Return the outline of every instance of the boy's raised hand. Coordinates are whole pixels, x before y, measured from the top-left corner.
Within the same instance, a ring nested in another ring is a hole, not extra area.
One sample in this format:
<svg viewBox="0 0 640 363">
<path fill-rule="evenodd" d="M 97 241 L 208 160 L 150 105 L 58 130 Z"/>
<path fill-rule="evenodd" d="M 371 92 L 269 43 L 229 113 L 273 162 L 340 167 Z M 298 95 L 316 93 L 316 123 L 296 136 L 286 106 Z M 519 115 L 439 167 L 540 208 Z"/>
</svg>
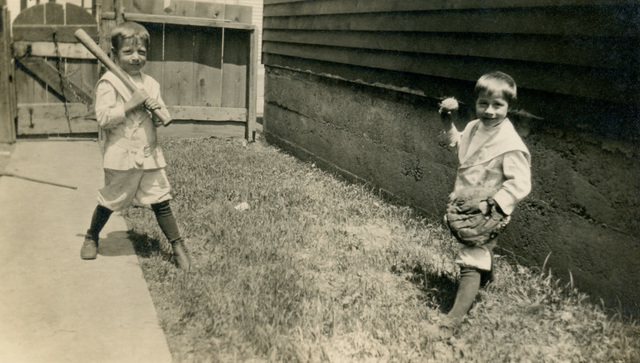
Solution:
<svg viewBox="0 0 640 363">
<path fill-rule="evenodd" d="M 144 104 L 149 97 L 145 89 L 138 89 L 133 93 L 131 98 L 125 103 L 125 112 L 131 111 L 132 110 Z"/>
</svg>

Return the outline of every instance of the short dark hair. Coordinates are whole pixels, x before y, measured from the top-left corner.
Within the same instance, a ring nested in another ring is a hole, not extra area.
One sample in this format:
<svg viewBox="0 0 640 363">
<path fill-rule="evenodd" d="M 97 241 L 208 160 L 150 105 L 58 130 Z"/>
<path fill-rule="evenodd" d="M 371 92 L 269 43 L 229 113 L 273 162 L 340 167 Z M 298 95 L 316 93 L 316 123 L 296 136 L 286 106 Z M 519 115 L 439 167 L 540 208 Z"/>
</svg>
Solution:
<svg viewBox="0 0 640 363">
<path fill-rule="evenodd" d="M 484 74 L 478 80 L 475 87 L 475 95 L 477 98 L 479 94 L 483 92 L 487 92 L 491 94 L 499 93 L 508 101 L 510 108 L 514 105 L 517 99 L 517 86 L 513 78 L 509 75 L 503 72 L 497 71 Z"/>
<path fill-rule="evenodd" d="M 118 52 L 121 46 L 124 39 L 132 37 L 135 37 L 142 41 L 147 48 L 150 46 L 150 37 L 149 33 L 145 27 L 135 22 L 124 22 L 119 24 L 114 28 L 112 30 L 110 34 L 111 40 L 111 44 L 114 52 Z"/>
</svg>

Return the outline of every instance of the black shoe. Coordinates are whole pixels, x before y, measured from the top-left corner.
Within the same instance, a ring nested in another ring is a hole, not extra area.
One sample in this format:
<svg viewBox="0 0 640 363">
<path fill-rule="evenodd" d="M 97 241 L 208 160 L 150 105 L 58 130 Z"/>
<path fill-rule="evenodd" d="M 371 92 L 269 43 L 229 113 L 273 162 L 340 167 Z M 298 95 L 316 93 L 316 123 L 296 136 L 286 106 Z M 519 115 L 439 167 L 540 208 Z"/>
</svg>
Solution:
<svg viewBox="0 0 640 363">
<path fill-rule="evenodd" d="M 86 236 L 83 243 L 80 253 L 81 258 L 85 260 L 92 260 L 97 258 L 98 250 L 98 242 L 88 236 Z"/>
<path fill-rule="evenodd" d="M 188 272 L 190 271 L 191 265 L 191 261 L 183 244 L 181 240 L 172 243 L 172 247 L 175 261 L 178 267 L 179 268 Z"/>
</svg>

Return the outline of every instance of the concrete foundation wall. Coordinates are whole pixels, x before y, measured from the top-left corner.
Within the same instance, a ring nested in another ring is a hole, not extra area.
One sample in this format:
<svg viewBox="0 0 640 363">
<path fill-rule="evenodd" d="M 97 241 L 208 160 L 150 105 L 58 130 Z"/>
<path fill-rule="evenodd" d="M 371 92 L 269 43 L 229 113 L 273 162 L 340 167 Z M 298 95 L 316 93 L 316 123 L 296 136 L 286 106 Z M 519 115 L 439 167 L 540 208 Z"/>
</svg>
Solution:
<svg viewBox="0 0 640 363">
<path fill-rule="evenodd" d="M 555 276 L 568 278 L 570 270 L 576 286 L 581 290 L 604 299 L 606 303 L 617 306 L 619 301 L 625 311 L 637 315 L 640 311 L 640 290 L 636 287 L 640 277 L 640 244 L 637 236 L 640 231 L 640 163 L 637 148 L 627 142 L 601 140 L 593 136 L 540 126 L 533 129 L 524 139 L 532 154 L 533 192 L 518 207 L 509 226 L 500 241 L 501 254 L 510 255 L 525 265 L 541 267 L 550 252 L 548 264 Z M 350 179 L 368 183 L 421 210 L 426 216 L 438 220 L 443 215 L 448 195 L 452 191 L 457 165 L 455 155 L 439 138 L 441 126 L 437 112 L 437 102 L 433 99 L 275 67 L 267 67 L 265 85 L 264 130 L 268 140 L 303 159 L 312 160 L 322 167 L 339 172 Z"/>
</svg>

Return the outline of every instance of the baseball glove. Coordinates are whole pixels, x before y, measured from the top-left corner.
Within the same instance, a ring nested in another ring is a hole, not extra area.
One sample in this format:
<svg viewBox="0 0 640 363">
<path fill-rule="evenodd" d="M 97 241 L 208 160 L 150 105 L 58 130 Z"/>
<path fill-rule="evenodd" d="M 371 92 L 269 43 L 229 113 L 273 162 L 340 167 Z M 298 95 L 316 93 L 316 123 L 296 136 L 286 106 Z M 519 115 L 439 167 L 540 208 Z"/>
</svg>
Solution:
<svg viewBox="0 0 640 363">
<path fill-rule="evenodd" d="M 492 189 L 476 187 L 478 188 L 467 188 L 451 196 L 445 217 L 445 223 L 449 228 L 454 236 L 462 243 L 468 246 L 481 246 L 489 242 L 498 236 L 509 222 L 510 218 L 502 213 L 492 197 L 496 191 Z M 486 202 L 487 206 L 486 210 L 482 211 L 480 207 L 481 202 Z"/>
</svg>

